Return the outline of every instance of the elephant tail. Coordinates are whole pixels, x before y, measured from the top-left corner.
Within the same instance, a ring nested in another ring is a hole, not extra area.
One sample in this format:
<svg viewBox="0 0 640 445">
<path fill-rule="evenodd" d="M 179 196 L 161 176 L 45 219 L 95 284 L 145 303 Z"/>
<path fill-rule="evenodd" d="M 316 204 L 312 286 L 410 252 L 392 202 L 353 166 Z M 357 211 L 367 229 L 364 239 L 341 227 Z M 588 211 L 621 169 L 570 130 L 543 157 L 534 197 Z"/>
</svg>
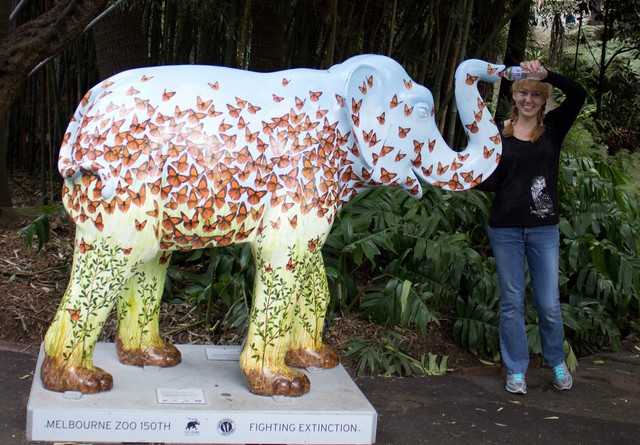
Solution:
<svg viewBox="0 0 640 445">
<path fill-rule="evenodd" d="M 88 114 L 99 99 L 97 96 L 103 93 L 103 89 L 99 87 L 95 87 L 86 94 L 82 100 L 68 126 L 61 145 L 58 160 L 58 170 L 62 177 L 67 181 L 74 182 L 84 174 L 94 174 L 99 177 L 102 183 L 102 189 L 101 194 L 104 199 L 108 199 L 114 195 L 117 184 L 117 178 L 113 177 L 108 166 L 102 163 L 99 158 L 93 159 L 89 159 L 86 155 L 81 138 L 83 123 L 89 119 Z"/>
</svg>

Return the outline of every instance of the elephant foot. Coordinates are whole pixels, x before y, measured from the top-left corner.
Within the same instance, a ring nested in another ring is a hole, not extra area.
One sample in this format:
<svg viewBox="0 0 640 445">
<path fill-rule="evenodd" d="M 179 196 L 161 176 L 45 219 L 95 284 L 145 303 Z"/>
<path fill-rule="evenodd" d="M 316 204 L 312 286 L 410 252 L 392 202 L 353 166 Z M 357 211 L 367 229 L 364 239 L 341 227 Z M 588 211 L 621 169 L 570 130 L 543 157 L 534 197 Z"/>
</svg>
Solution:
<svg viewBox="0 0 640 445">
<path fill-rule="evenodd" d="M 115 346 L 119 360 L 122 364 L 141 367 L 147 366 L 168 367 L 172 367 L 181 363 L 181 353 L 175 346 L 164 341 L 161 346 L 143 349 L 144 348 L 134 349 L 125 349 L 121 340 L 117 337 Z"/>
<path fill-rule="evenodd" d="M 44 388 L 53 391 L 61 392 L 70 391 L 78 391 L 84 394 L 94 394 L 111 390 L 113 386 L 113 379 L 111 375 L 105 371 L 99 368 L 87 368 L 75 367 L 61 364 L 58 360 L 46 356 L 41 367 L 41 377 Z"/>
<path fill-rule="evenodd" d="M 289 369 L 272 372 L 268 370 L 257 370 L 251 369 L 244 372 L 248 387 L 251 392 L 255 394 L 267 396 L 282 396 L 299 397 L 310 391 L 310 382 L 307 376 L 301 372 Z"/>
<path fill-rule="evenodd" d="M 325 345 L 322 345 L 318 350 L 307 348 L 294 349 L 287 351 L 285 358 L 285 363 L 289 366 L 300 368 L 307 368 L 312 367 L 328 369 L 337 366 L 340 361 L 339 355 L 332 349 Z"/>
</svg>

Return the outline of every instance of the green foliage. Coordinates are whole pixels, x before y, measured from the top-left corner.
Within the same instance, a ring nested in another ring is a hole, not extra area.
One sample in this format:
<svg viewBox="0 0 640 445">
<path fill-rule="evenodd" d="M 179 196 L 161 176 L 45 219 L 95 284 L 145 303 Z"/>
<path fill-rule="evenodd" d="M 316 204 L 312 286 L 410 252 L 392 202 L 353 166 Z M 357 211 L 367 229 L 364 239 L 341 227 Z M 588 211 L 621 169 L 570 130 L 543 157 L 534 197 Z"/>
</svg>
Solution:
<svg viewBox="0 0 640 445">
<path fill-rule="evenodd" d="M 438 363 L 436 354 L 428 353 L 426 358 L 423 354 L 419 359 L 409 356 L 404 349 L 405 339 L 398 333 L 392 330 L 387 330 L 378 338 L 370 339 L 357 338 L 343 345 L 344 356 L 356 359 L 356 375 L 360 376 L 365 374 L 390 376 L 395 375 L 441 375 L 447 373 L 447 356 L 443 356 Z"/>
<path fill-rule="evenodd" d="M 475 354 L 498 354 L 499 292 L 494 262 L 484 233 L 491 199 L 488 195 L 473 191 L 460 194 L 449 193 L 428 187 L 422 200 L 412 200 L 398 190 L 378 189 L 363 195 L 346 206 L 327 241 L 324 253 L 326 263 L 332 265 L 330 280 L 335 307 L 344 310 L 356 309 L 365 317 L 385 325 L 387 329 L 397 326 L 413 326 L 425 336 L 430 323 L 438 323 L 444 316 L 453 318 L 453 338 Z M 625 333 L 638 329 L 640 270 L 638 255 L 640 210 L 628 176 L 596 153 L 593 159 L 565 153 L 561 161 L 560 193 L 561 221 L 560 271 L 561 303 L 569 355 L 573 357 L 606 347 L 617 347 Z M 372 358 L 376 351 L 387 354 L 378 343 L 358 341 L 348 347 L 349 355 L 363 354 L 358 370 L 373 369 L 388 362 Z M 589 153 L 593 155 L 596 145 L 583 126 L 579 124 L 567 139 L 568 152 Z M 540 353 L 540 347 L 537 314 L 530 299 L 527 299 L 525 318 L 531 352 Z M 393 364 L 393 370 L 408 368 Z"/>
<path fill-rule="evenodd" d="M 44 206 L 40 207 L 42 214 L 33 221 L 23 228 L 19 230 L 19 234 L 24 236 L 25 240 L 30 248 L 33 244 L 34 236 L 38 241 L 38 250 L 41 250 L 44 245 L 49 241 L 50 224 L 50 219 L 56 215 L 57 215 L 63 218 L 67 218 L 66 212 L 63 206 L 61 205 L 49 206 Z"/>
<path fill-rule="evenodd" d="M 250 247 L 247 243 L 174 254 L 167 275 L 164 299 L 176 304 L 188 304 L 194 306 L 197 313 L 201 314 L 204 323 L 215 327 L 222 319 L 224 328 L 233 328 L 238 336 L 242 336 L 249 326 L 249 303 L 252 298 L 254 269 Z M 207 265 L 204 270 L 202 265 Z"/>
<path fill-rule="evenodd" d="M 639 213 L 640 209 L 637 202 L 624 190 L 629 180 L 620 171 L 603 162 L 584 158 L 568 158 L 563 163 L 561 193 L 562 218 L 559 226 L 562 235 L 561 268 L 565 283 L 563 291 L 569 297 L 570 309 L 565 310 L 566 318 L 574 321 L 575 325 L 567 333 L 578 352 L 587 352 L 607 346 L 619 347 L 621 332 L 632 329 L 634 322 L 630 315 L 637 314 L 640 306 L 640 262 L 638 258 Z"/>
</svg>

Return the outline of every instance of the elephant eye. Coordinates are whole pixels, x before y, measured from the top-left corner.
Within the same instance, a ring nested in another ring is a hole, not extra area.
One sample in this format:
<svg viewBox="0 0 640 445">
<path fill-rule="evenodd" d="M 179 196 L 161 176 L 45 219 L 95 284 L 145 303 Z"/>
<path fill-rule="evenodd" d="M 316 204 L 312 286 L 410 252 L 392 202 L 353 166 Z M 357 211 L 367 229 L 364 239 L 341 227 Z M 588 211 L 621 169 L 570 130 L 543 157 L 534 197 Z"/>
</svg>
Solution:
<svg viewBox="0 0 640 445">
<path fill-rule="evenodd" d="M 416 111 L 418 118 L 423 119 L 429 117 L 430 115 L 429 109 L 425 106 L 416 106 Z"/>
</svg>

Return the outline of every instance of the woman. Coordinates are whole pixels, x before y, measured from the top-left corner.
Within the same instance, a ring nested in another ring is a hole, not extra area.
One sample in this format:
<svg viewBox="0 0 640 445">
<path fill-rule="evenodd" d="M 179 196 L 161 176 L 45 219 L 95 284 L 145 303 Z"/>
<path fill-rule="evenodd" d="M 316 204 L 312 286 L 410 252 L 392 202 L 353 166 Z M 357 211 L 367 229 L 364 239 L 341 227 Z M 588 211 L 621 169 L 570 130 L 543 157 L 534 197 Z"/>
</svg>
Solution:
<svg viewBox="0 0 640 445">
<path fill-rule="evenodd" d="M 586 98 L 586 92 L 578 83 L 544 68 L 539 61 L 525 61 L 520 65 L 530 72 L 541 72 L 542 81 L 526 79 L 514 82 L 512 88 L 514 104 L 509 120 L 499 125 L 503 141 L 503 151 L 499 166 L 489 179 L 478 188 L 495 192 L 489 220 L 488 234 L 496 262 L 501 293 L 500 312 L 500 344 L 502 359 L 507 370 L 506 391 L 517 394 L 525 394 L 527 389 L 525 375 L 529 362 L 529 355 L 524 316 L 525 300 L 525 263 L 528 264 L 535 306 L 538 316 L 543 358 L 554 372 L 553 384 L 559 390 L 569 390 L 572 385 L 572 378 L 565 363 L 563 323 L 560 310 L 558 284 L 559 241 L 558 182 L 559 159 L 562 142 L 576 118 Z M 558 87 L 567 96 L 561 105 L 545 115 L 546 103 L 552 87 Z"/>
</svg>

